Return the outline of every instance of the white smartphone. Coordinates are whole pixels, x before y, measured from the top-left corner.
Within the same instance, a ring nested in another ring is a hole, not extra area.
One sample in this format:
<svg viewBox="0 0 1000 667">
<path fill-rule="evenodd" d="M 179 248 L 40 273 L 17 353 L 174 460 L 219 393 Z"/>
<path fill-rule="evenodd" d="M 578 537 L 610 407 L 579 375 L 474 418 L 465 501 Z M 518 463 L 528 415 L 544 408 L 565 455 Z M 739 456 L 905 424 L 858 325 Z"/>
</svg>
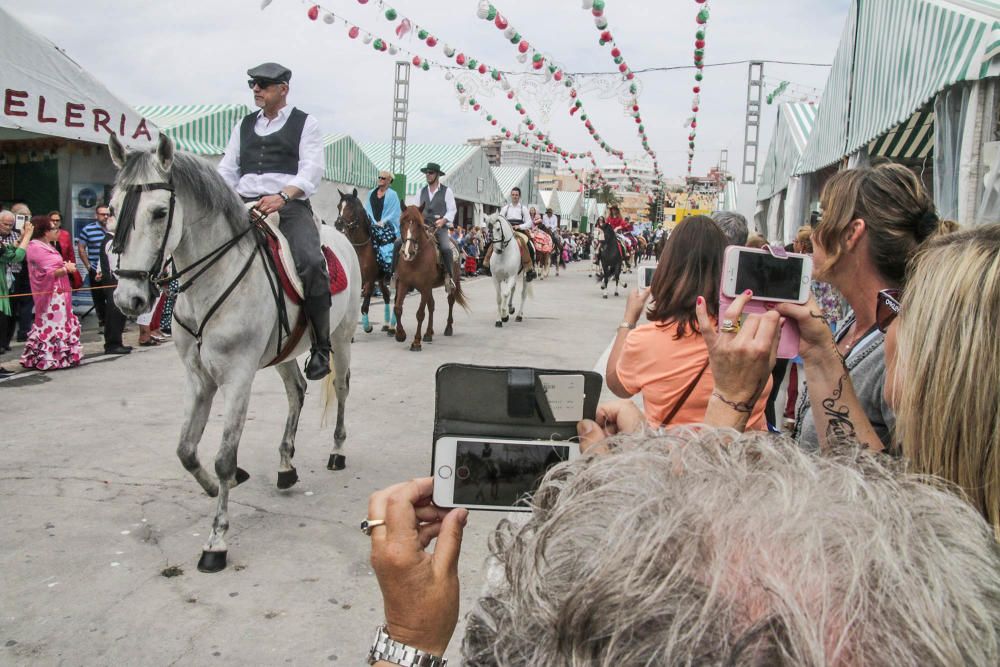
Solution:
<svg viewBox="0 0 1000 667">
<path fill-rule="evenodd" d="M 811 257 L 803 254 L 788 253 L 787 259 L 774 257 L 769 251 L 737 246 L 731 246 L 726 249 L 722 280 L 722 291 L 725 296 L 734 298 L 747 290 L 752 290 L 754 300 L 779 302 L 804 303 L 808 300 L 813 266 Z"/>
<path fill-rule="evenodd" d="M 28 219 L 28 216 L 23 214 L 16 214 L 15 217 L 15 222 L 14 229 L 19 232 L 23 230 L 24 226 Z"/>
<path fill-rule="evenodd" d="M 547 471 L 556 464 L 575 459 L 580 455 L 579 443 L 567 441 L 517 440 L 497 438 L 460 437 L 442 437 L 435 442 L 433 456 L 433 503 L 442 508 L 461 507 L 469 509 L 511 511 L 531 511 L 521 501 L 533 495 Z"/>
<path fill-rule="evenodd" d="M 645 267 L 640 267 L 638 281 L 639 285 L 639 289 L 645 289 L 651 286 L 652 281 L 656 271 L 657 266 L 643 266 Z"/>
</svg>

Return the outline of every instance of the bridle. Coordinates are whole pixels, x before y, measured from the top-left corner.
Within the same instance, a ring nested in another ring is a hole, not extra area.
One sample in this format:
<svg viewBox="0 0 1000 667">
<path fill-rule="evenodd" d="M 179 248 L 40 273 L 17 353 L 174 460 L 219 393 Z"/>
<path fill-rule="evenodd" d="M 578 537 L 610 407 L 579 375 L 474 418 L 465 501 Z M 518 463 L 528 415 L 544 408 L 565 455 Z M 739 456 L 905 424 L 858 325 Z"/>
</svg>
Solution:
<svg viewBox="0 0 1000 667">
<path fill-rule="evenodd" d="M 499 248 L 498 252 L 504 252 L 505 250 L 513 240 L 514 236 L 513 231 L 509 238 L 505 238 L 503 234 L 503 225 L 499 223 L 500 231 L 500 239 Z"/>
<path fill-rule="evenodd" d="M 169 182 L 154 183 L 125 186 L 126 193 L 111 250 L 118 255 L 118 264 L 134 228 L 138 204 L 142 193 L 160 190 L 170 191 L 170 198 L 165 233 L 156 257 L 149 270 L 116 269 L 117 277 L 148 282 L 154 293 L 170 283 L 194 271 L 192 275 L 177 288 L 178 295 L 186 291 L 201 276 L 250 233 L 254 232 L 256 237 L 254 251 L 250 253 L 247 261 L 234 279 L 208 310 L 201 323 L 196 329 L 188 326 L 174 313 L 174 320 L 200 343 L 205 329 L 209 321 L 245 277 L 257 256 L 261 257 L 278 312 L 279 329 L 277 347 L 280 355 L 283 334 L 291 332 L 287 314 L 280 292 L 281 287 L 277 277 L 277 270 L 269 253 L 264 251 L 265 243 L 263 228 L 266 223 L 264 216 L 255 208 L 250 208 L 250 222 L 244 230 L 183 269 L 170 273 L 166 273 L 166 247 L 173 225 L 176 201 L 176 194 L 173 184 Z"/>
<path fill-rule="evenodd" d="M 347 231 L 353 231 L 361 227 L 365 231 L 366 237 L 362 242 L 356 242 L 348 237 L 349 242 L 355 247 L 362 247 L 371 243 L 372 241 L 370 225 L 366 228 L 362 226 L 361 221 L 352 217 L 350 223 L 345 222 L 343 211 L 346 207 L 346 205 L 340 207 L 337 220 L 335 222 L 335 228 Z M 365 217 L 367 218 L 367 211 L 365 211 Z"/>
</svg>

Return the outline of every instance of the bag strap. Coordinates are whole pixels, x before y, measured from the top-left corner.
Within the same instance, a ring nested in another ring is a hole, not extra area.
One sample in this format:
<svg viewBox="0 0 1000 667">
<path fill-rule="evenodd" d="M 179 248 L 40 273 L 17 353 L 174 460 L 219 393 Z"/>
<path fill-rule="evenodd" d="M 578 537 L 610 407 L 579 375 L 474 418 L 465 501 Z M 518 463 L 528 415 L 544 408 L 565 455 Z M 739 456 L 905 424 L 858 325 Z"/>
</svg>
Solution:
<svg viewBox="0 0 1000 667">
<path fill-rule="evenodd" d="M 703 376 L 709 365 L 709 361 L 707 360 L 697 374 L 687 387 L 667 416 L 663 420 L 660 425 L 660 429 L 666 427 L 673 419 L 685 403 Z"/>
</svg>

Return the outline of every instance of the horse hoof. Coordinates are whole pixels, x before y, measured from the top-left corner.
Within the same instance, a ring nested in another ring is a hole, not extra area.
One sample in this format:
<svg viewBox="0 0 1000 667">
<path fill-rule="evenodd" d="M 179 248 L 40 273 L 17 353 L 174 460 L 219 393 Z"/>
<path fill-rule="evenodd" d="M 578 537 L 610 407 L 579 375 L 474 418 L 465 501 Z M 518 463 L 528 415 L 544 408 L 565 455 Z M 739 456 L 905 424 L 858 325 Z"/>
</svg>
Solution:
<svg viewBox="0 0 1000 667">
<path fill-rule="evenodd" d="M 412 345 L 411 343 L 410 351 L 415 352 L 423 351 L 422 350 L 422 346 L 418 344 L 414 343 Z"/>
<path fill-rule="evenodd" d="M 495 327 L 498 328 L 502 328 L 503 326 L 503 325 L 502 321 L 498 320 L 497 322 L 496 320 Z"/>
<path fill-rule="evenodd" d="M 365 333 L 369 334 L 373 332 L 374 328 L 371 326 L 367 326 L 369 327 L 364 328 Z"/>
<path fill-rule="evenodd" d="M 514 314 L 515 310 L 515 308 L 513 307 L 509 307 L 509 314 Z"/>
<path fill-rule="evenodd" d="M 449 327 L 445 329 L 444 334 L 447 338 L 453 336 L 453 328 Z"/>
<path fill-rule="evenodd" d="M 433 334 L 425 334 L 422 339 L 423 342 L 429 342 L 427 343 L 433 342 Z"/>
<path fill-rule="evenodd" d="M 614 294 L 615 297 L 618 297 L 619 295 L 620 294 L 616 291 Z"/>
<path fill-rule="evenodd" d="M 290 488 L 297 483 L 298 477 L 296 469 L 294 467 L 288 471 L 278 471 L 277 488 L 281 490 L 285 490 Z"/>
<path fill-rule="evenodd" d="M 509 321 L 509 316 L 505 316 L 500 320 L 504 323 L 510 322 Z"/>
<path fill-rule="evenodd" d="M 388 336 L 392 337 L 396 334 L 396 329 L 394 328 L 389 328 L 385 329 L 385 331 Z"/>
<path fill-rule="evenodd" d="M 383 325 L 383 326 L 381 329 L 382 332 L 389 332 L 390 330 L 388 326 L 389 325 Z"/>
<path fill-rule="evenodd" d="M 523 317 L 521 316 L 517 316 L 515 319 L 516 322 L 523 322 Z"/>
<path fill-rule="evenodd" d="M 608 295 L 606 294 L 604 294 L 603 297 L 603 299 L 608 299 Z"/>
<path fill-rule="evenodd" d="M 328 460 L 327 469 L 335 471 L 345 469 L 346 465 L 346 456 L 339 454 L 331 454 Z"/>
<path fill-rule="evenodd" d="M 234 486 L 238 486 L 246 481 L 250 478 L 250 474 L 241 468 L 237 467 L 235 478 L 235 482 Z"/>
<path fill-rule="evenodd" d="M 406 334 L 405 333 L 398 330 L 397 330 L 395 334 L 395 340 L 398 342 L 405 342 L 406 338 Z"/>
<path fill-rule="evenodd" d="M 225 569 L 227 562 L 227 551 L 204 551 L 204 549 L 198 563 L 197 568 L 200 572 L 207 573 L 215 573 Z"/>
</svg>

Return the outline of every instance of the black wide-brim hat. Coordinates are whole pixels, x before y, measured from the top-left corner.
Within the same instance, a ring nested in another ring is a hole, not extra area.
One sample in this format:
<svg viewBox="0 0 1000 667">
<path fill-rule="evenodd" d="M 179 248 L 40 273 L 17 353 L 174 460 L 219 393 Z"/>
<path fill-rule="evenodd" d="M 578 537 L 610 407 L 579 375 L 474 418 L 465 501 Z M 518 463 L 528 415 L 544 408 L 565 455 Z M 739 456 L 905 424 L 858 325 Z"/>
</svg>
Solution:
<svg viewBox="0 0 1000 667">
<path fill-rule="evenodd" d="M 277 63 L 271 62 L 267 62 L 247 70 L 247 74 L 253 79 L 261 79 L 271 81 L 286 83 L 290 81 L 292 74 L 291 70 Z"/>
<path fill-rule="evenodd" d="M 426 167 L 420 169 L 421 172 L 425 174 L 432 172 L 434 172 L 441 176 L 445 175 L 438 163 L 429 162 Z"/>
</svg>

